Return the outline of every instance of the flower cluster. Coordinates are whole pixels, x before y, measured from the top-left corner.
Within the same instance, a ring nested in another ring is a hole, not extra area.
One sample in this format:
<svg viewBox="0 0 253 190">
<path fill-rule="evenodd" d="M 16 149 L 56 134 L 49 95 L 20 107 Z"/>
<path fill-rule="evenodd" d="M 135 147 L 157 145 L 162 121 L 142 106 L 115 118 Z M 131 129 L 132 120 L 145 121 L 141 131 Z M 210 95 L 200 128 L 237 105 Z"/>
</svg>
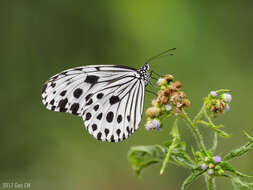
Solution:
<svg viewBox="0 0 253 190">
<path fill-rule="evenodd" d="M 227 91 L 228 90 L 221 90 L 219 91 L 211 91 L 207 98 L 206 99 L 206 105 L 207 109 L 209 109 L 213 114 L 213 116 L 216 116 L 224 112 L 227 112 L 230 108 L 229 104 L 232 100 L 232 95 L 228 93 L 223 93 Z"/>
<path fill-rule="evenodd" d="M 203 170 L 208 171 L 206 172 L 210 175 L 222 175 L 224 174 L 224 170 L 221 168 L 220 163 L 222 162 L 222 158 L 220 156 L 216 155 L 211 158 L 207 157 L 205 157 L 204 161 L 200 164 L 200 168 Z"/>
<path fill-rule="evenodd" d="M 152 101 L 152 107 L 148 108 L 146 111 L 147 118 L 146 129 L 149 130 L 154 129 L 159 130 L 161 126 L 160 122 L 162 117 L 171 114 L 179 115 L 181 113 L 181 109 L 184 108 L 189 108 L 190 106 L 190 102 L 186 97 L 185 93 L 184 92 L 180 90 L 182 86 L 181 82 L 177 81 L 174 81 L 174 77 L 171 75 L 165 75 L 165 76 L 159 79 L 157 83 L 160 87 L 160 90 L 158 91 L 157 98 Z"/>
</svg>

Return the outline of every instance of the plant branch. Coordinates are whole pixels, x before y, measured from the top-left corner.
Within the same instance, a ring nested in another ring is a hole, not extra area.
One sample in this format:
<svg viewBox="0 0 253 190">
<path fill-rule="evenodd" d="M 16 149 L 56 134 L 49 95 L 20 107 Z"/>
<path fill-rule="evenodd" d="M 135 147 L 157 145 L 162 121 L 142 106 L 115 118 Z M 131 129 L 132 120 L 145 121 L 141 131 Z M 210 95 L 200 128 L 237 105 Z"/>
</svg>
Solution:
<svg viewBox="0 0 253 190">
<path fill-rule="evenodd" d="M 181 115 L 182 117 L 191 129 L 196 139 L 198 145 L 201 150 L 206 154 L 207 154 L 206 148 L 204 144 L 203 138 L 196 126 L 196 123 L 194 124 L 187 114 L 184 109 L 182 109 L 182 113 Z"/>
</svg>

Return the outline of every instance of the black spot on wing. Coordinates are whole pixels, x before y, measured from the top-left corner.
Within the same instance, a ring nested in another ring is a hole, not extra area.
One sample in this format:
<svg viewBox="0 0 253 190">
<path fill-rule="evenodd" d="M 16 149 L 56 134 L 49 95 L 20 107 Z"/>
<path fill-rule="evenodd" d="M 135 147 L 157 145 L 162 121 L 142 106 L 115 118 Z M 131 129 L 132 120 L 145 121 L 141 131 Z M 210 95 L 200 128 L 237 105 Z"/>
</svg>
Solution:
<svg viewBox="0 0 253 190">
<path fill-rule="evenodd" d="M 111 106 L 112 105 L 120 101 L 119 97 L 117 96 L 112 96 L 109 101 L 110 101 Z"/>
<path fill-rule="evenodd" d="M 98 120 L 101 120 L 103 114 L 101 112 L 97 117 Z"/>
<path fill-rule="evenodd" d="M 93 131 L 97 130 L 97 125 L 95 124 L 92 125 L 92 129 Z"/>
<path fill-rule="evenodd" d="M 50 102 L 51 105 L 54 105 L 55 100 L 53 98 Z"/>
<path fill-rule="evenodd" d="M 109 133 L 109 129 L 106 128 L 104 131 L 105 133 L 106 138 Z"/>
<path fill-rule="evenodd" d="M 67 91 L 65 90 L 61 92 L 60 95 L 63 96 L 65 95 Z"/>
<path fill-rule="evenodd" d="M 85 99 L 87 102 L 89 99 L 93 94 L 91 93 L 89 94 L 85 97 Z"/>
<path fill-rule="evenodd" d="M 97 93 L 97 99 L 101 99 L 102 98 L 104 94 L 103 93 L 99 93 L 98 95 Z"/>
<path fill-rule="evenodd" d="M 101 140 L 102 133 L 100 131 L 97 135 L 97 139 L 100 140 Z"/>
<path fill-rule="evenodd" d="M 114 136 L 112 135 L 110 139 L 111 142 L 115 142 Z"/>
<path fill-rule="evenodd" d="M 122 120 L 122 116 L 120 115 L 118 115 L 117 120 L 117 121 L 119 124 Z"/>
<path fill-rule="evenodd" d="M 91 105 L 93 102 L 93 100 L 91 99 L 85 104 L 87 105 Z"/>
<path fill-rule="evenodd" d="M 53 112 L 55 110 L 56 106 L 52 106 L 51 109 Z"/>
<path fill-rule="evenodd" d="M 47 83 L 45 83 L 42 88 L 42 93 L 44 93 L 47 87 Z"/>
<path fill-rule="evenodd" d="M 117 129 L 116 132 L 118 136 L 120 136 L 121 130 L 119 129 Z"/>
<path fill-rule="evenodd" d="M 78 98 L 82 95 L 83 91 L 82 89 L 78 88 L 75 90 L 74 90 L 73 94 L 75 98 Z"/>
<path fill-rule="evenodd" d="M 129 134 L 130 134 L 130 130 L 128 125 L 126 129 L 128 133 Z"/>
<path fill-rule="evenodd" d="M 67 110 L 65 107 L 68 102 L 68 99 L 66 98 L 61 100 L 60 100 L 58 104 L 58 107 L 61 109 L 58 111 L 62 112 L 66 112 Z"/>
<path fill-rule="evenodd" d="M 88 112 L 86 115 L 86 116 L 85 120 L 88 121 L 91 117 L 92 116 L 91 113 Z"/>
<path fill-rule="evenodd" d="M 99 77 L 94 75 L 88 75 L 85 80 L 84 82 L 86 82 L 92 84 L 96 83 L 98 81 Z"/>
<path fill-rule="evenodd" d="M 96 111 L 97 111 L 99 107 L 99 105 L 96 105 L 92 108 Z"/>
<path fill-rule="evenodd" d="M 77 115 L 78 113 L 77 112 L 79 108 L 79 103 L 75 103 L 71 105 L 70 109 L 72 112 L 72 114 Z"/>
<path fill-rule="evenodd" d="M 112 113 L 111 111 L 107 113 L 106 119 L 108 122 L 112 122 L 114 116 L 113 111 Z"/>
</svg>

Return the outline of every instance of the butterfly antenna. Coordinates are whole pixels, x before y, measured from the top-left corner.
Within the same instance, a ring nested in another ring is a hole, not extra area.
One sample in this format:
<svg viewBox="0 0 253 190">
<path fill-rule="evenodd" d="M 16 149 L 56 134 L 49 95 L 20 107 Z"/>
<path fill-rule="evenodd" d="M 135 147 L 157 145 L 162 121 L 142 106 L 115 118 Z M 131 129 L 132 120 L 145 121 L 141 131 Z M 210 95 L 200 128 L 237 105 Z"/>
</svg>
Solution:
<svg viewBox="0 0 253 190">
<path fill-rule="evenodd" d="M 150 58 L 145 62 L 148 63 L 154 60 L 155 59 L 165 56 L 173 56 L 174 54 L 170 52 L 176 50 L 176 48 L 171 48 L 173 49 L 169 49 L 161 53 Z"/>
</svg>

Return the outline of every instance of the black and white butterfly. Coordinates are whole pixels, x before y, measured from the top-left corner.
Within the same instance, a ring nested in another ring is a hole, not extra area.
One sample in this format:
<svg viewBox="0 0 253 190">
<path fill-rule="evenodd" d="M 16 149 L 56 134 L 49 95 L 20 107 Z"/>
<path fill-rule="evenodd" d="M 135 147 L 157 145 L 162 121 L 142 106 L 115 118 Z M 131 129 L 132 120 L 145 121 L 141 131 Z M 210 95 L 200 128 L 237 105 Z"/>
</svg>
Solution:
<svg viewBox="0 0 253 190">
<path fill-rule="evenodd" d="M 42 92 L 42 101 L 46 108 L 58 112 L 67 112 L 79 116 L 83 118 L 85 127 L 92 136 L 99 140 L 111 142 L 118 142 L 127 138 L 137 130 L 141 121 L 143 109 L 145 93 L 145 89 L 150 80 L 149 69 L 149 64 L 145 62 L 144 66 L 137 70 L 126 66 L 112 65 L 92 65 L 73 68 L 62 72 L 53 76 L 44 84 Z"/>
</svg>

